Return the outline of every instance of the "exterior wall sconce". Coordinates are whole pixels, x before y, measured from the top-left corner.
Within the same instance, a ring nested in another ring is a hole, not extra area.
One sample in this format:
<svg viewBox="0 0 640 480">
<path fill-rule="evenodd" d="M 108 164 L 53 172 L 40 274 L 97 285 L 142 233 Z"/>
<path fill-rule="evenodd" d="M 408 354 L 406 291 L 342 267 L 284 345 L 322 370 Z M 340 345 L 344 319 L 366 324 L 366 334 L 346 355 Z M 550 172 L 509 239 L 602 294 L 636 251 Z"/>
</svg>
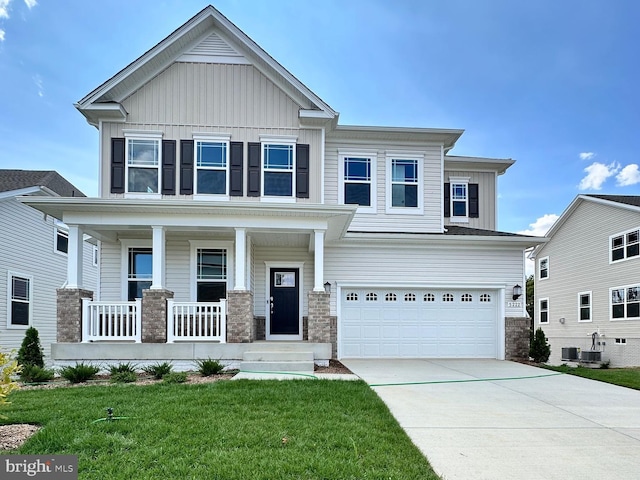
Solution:
<svg viewBox="0 0 640 480">
<path fill-rule="evenodd" d="M 517 300 L 522 294 L 522 287 L 518 284 L 516 284 L 513 288 L 513 300 Z"/>
<path fill-rule="evenodd" d="M 324 287 L 325 293 L 331 294 L 331 284 L 330 282 L 326 282 L 325 284 L 324 282 Z"/>
<path fill-rule="evenodd" d="M 565 319 L 566 318 L 563 317 L 559 318 L 559 322 L 560 324 L 564 324 L 565 323 Z"/>
</svg>

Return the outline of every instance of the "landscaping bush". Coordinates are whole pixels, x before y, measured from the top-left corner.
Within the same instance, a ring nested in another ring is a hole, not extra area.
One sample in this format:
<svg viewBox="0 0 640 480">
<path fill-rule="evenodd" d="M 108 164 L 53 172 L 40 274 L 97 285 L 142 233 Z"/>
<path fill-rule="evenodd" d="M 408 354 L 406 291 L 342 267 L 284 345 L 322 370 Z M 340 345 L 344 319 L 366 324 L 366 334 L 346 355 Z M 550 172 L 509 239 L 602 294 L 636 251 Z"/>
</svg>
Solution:
<svg viewBox="0 0 640 480">
<path fill-rule="evenodd" d="M 137 366 L 128 362 L 126 363 L 121 363 L 117 365 L 110 365 L 108 368 L 112 376 L 119 373 L 131 373 L 135 374 L 136 372 Z"/>
<path fill-rule="evenodd" d="M 529 356 L 537 363 L 544 363 L 548 361 L 551 351 L 550 346 L 547 342 L 547 339 L 542 328 L 538 328 L 535 332 L 533 340 L 531 344 L 530 349 Z"/>
<path fill-rule="evenodd" d="M 153 376 L 154 379 L 159 380 L 163 378 L 166 375 L 172 372 L 172 365 L 168 362 L 164 362 L 162 363 L 158 363 L 151 365 L 146 366 L 141 369 L 147 374 Z"/>
<path fill-rule="evenodd" d="M 187 379 L 187 373 L 185 372 L 172 372 L 163 376 L 163 383 L 172 384 L 181 383 L 185 383 Z"/>
<path fill-rule="evenodd" d="M 210 376 L 218 374 L 224 369 L 224 365 L 217 360 L 209 358 L 205 359 L 197 360 L 198 372 L 203 376 Z"/>
<path fill-rule="evenodd" d="M 22 367 L 20 374 L 21 380 L 26 383 L 42 383 L 50 381 L 54 378 L 55 374 L 53 369 L 47 369 L 39 366 L 33 365 L 26 365 Z"/>
<path fill-rule="evenodd" d="M 18 383 L 13 378 L 20 370 L 17 360 L 11 360 L 11 354 L 0 351 L 0 407 L 4 407 L 10 404 L 7 400 L 9 393 L 19 388 Z M 8 418 L 0 414 L 0 418 Z"/>
<path fill-rule="evenodd" d="M 39 335 L 37 329 L 33 327 L 31 327 L 26 330 L 24 339 L 18 352 L 17 360 L 19 364 L 23 366 L 32 365 L 44 368 L 44 359 L 43 350 L 39 339 Z"/>
<path fill-rule="evenodd" d="M 61 376 L 67 380 L 72 383 L 82 383 L 94 378 L 99 371 L 99 367 L 94 366 L 87 364 L 81 362 L 72 367 L 71 366 L 63 367 L 60 372 Z"/>
<path fill-rule="evenodd" d="M 137 380 L 137 376 L 135 372 L 131 371 L 120 371 L 111 374 L 110 382 L 115 383 L 132 383 Z"/>
</svg>

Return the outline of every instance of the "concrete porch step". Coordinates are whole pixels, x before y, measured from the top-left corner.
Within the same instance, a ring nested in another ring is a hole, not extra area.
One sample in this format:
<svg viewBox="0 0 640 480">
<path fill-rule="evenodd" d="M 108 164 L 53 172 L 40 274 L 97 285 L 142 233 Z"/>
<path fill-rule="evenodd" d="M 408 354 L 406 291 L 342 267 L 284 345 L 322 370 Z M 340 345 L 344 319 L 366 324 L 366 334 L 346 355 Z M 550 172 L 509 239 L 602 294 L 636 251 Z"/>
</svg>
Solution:
<svg viewBox="0 0 640 480">
<path fill-rule="evenodd" d="M 247 351 L 243 353 L 243 359 L 240 365 L 241 372 L 280 372 L 313 373 L 314 369 L 314 354 L 310 351 Z"/>
</svg>

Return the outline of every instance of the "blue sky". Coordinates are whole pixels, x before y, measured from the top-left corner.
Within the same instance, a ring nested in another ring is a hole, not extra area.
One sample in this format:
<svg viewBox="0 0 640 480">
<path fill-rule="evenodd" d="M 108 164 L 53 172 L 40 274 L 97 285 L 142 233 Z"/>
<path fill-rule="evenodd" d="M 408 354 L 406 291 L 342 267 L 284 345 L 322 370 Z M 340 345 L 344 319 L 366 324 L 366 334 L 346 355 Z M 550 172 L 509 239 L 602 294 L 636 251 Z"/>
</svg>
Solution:
<svg viewBox="0 0 640 480">
<path fill-rule="evenodd" d="M 638 59 L 640 2 L 633 0 L 325 0 L 318 2 L 298 0 L 219 0 L 213 5 L 340 114 L 340 124 L 373 125 L 466 129 L 452 154 L 516 159 L 516 163 L 499 181 L 499 230 L 542 234 L 579 193 L 640 194 L 640 160 L 635 143 L 640 125 L 640 63 Z M 128 0 L 0 0 L 0 168 L 55 169 L 90 196 L 97 194 L 97 133 L 72 106 L 75 102 L 148 50 L 208 4 L 194 1 Z"/>
</svg>

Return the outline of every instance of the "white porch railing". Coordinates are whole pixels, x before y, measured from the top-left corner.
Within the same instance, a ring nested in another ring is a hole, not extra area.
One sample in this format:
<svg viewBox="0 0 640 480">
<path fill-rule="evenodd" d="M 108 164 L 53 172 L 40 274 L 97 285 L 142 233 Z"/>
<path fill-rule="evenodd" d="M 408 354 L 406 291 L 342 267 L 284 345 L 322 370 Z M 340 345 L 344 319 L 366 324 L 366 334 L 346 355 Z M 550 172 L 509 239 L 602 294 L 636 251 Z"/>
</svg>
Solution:
<svg viewBox="0 0 640 480">
<path fill-rule="evenodd" d="M 215 341 L 226 344 L 226 300 L 222 299 L 217 303 L 203 302 L 176 302 L 172 300 L 167 300 L 167 343 L 172 343 L 178 341 Z"/>
<path fill-rule="evenodd" d="M 96 302 L 86 298 L 82 300 L 83 306 L 83 318 L 82 339 L 83 343 L 95 341 L 132 341 L 136 343 L 141 343 L 141 298 L 131 302 Z"/>
</svg>

